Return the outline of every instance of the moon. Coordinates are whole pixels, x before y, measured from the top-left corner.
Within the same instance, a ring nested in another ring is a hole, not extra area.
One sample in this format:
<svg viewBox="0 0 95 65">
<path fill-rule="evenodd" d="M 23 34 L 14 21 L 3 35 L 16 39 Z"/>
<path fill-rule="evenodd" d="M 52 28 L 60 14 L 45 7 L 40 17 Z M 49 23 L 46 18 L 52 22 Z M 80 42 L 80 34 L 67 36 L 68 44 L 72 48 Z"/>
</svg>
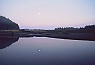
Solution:
<svg viewBox="0 0 95 65">
<path fill-rule="evenodd" d="M 38 13 L 39 15 L 41 14 L 39 13 Z"/>
</svg>

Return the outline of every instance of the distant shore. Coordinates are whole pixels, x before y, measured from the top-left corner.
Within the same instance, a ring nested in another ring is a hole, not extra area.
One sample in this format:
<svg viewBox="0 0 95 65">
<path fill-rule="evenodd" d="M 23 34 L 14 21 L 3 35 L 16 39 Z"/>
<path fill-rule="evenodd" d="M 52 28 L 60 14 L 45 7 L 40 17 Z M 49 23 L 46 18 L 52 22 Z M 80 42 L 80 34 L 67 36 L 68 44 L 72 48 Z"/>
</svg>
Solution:
<svg viewBox="0 0 95 65">
<path fill-rule="evenodd" d="M 84 40 L 95 41 L 95 34 L 91 33 L 72 33 L 68 34 L 47 34 L 49 35 L 45 34 L 30 34 L 36 37 L 45 37 L 54 38 L 63 39 L 67 39 L 80 40 Z"/>
<path fill-rule="evenodd" d="M 46 37 L 53 38 L 66 39 L 81 40 L 86 40 L 95 41 L 95 25 L 89 25 L 81 28 L 80 26 L 80 28 L 68 27 L 63 27 L 65 28 L 62 27 L 56 28 L 52 30 L 48 30 L 34 29 L 25 29 L 11 30 L 0 30 L 0 36 L 10 36 L 25 37 L 35 37 L 33 36 L 38 37 Z"/>
<path fill-rule="evenodd" d="M 18 31 L 18 30 L 15 30 L 15 31 L 0 31 L 0 36 L 18 36 L 18 37 L 34 37 L 35 36 L 35 37 L 49 37 L 49 38 L 58 38 L 58 39 L 89 40 L 89 41 L 95 41 L 95 33 L 67 33 L 65 32 L 65 33 L 61 33 L 59 32 L 59 33 L 58 32 L 57 33 L 55 32 L 50 33 L 50 32 L 43 32 L 43 31 L 38 32 L 38 31 L 35 32 L 35 31 L 34 32 L 32 31 L 32 32 L 29 32 L 29 31 L 28 32 L 25 32 L 25 31 Z M 41 33 L 42 32 L 42 33 Z"/>
</svg>

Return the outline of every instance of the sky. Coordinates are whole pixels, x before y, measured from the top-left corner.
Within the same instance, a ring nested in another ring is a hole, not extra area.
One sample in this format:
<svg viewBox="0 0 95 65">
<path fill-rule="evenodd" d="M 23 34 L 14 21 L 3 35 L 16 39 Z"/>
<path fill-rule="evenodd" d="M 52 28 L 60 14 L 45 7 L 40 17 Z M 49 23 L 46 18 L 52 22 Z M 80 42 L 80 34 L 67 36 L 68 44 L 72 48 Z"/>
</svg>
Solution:
<svg viewBox="0 0 95 65">
<path fill-rule="evenodd" d="M 95 24 L 95 0 L 0 0 L 0 15 L 4 16 L 19 24 L 20 28 L 35 28 L 50 29 L 57 27 L 67 27 L 69 26 L 78 27 L 82 26 Z"/>
</svg>

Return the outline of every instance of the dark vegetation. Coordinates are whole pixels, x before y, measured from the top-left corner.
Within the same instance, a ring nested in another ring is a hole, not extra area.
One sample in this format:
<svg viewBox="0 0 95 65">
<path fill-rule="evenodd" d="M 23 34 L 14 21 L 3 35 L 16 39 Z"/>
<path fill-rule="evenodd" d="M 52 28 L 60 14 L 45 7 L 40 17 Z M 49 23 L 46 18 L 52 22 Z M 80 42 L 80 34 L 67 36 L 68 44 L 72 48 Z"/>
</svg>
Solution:
<svg viewBox="0 0 95 65">
<path fill-rule="evenodd" d="M 95 35 L 95 25 L 86 25 L 88 26 L 78 28 L 70 27 L 63 27 L 65 28 L 61 27 L 56 28 L 53 30 L 48 30 L 34 29 L 20 29 L 20 32 L 23 32 L 37 34 L 63 34 L 76 33 L 94 33 Z"/>
<path fill-rule="evenodd" d="M 64 31 L 70 33 L 95 33 L 95 25 L 86 25 L 88 26 L 78 28 L 70 27 L 66 27 L 62 28 L 64 27 L 55 28 L 54 30 L 56 31 L 60 31 L 60 32 Z"/>
<path fill-rule="evenodd" d="M 19 28 L 18 24 L 17 24 L 14 22 L 13 22 L 9 19 L 3 16 L 0 16 L 0 30 L 19 30 Z"/>
</svg>

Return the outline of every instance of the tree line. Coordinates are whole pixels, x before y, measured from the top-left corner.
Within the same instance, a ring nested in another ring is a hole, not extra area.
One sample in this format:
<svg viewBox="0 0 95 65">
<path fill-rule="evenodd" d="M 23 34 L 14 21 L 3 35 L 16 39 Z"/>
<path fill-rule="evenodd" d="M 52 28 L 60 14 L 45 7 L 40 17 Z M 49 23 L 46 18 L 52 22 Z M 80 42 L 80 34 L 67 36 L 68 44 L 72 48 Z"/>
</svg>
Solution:
<svg viewBox="0 0 95 65">
<path fill-rule="evenodd" d="M 91 29 L 95 30 L 95 25 L 87 25 L 84 27 L 77 28 L 71 27 L 60 27 L 53 29 L 56 30 L 74 30 L 85 29 L 83 30 L 87 29 L 85 30 L 90 29 Z"/>
</svg>

